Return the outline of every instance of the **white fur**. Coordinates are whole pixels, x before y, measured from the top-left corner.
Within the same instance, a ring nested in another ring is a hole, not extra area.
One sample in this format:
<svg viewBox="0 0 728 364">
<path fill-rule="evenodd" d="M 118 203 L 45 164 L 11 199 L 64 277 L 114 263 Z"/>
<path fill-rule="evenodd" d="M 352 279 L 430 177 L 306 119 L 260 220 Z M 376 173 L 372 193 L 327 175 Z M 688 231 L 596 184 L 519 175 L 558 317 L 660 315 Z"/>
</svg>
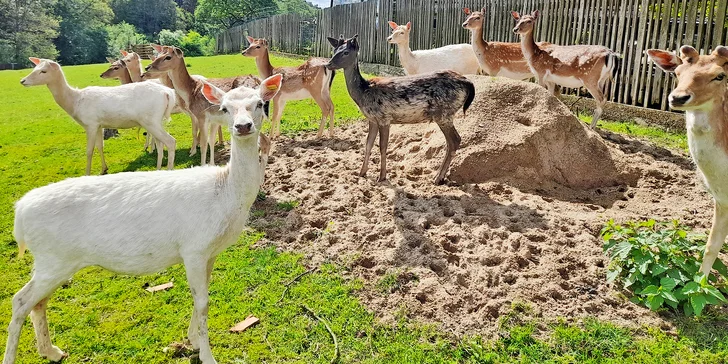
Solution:
<svg viewBox="0 0 728 364">
<path fill-rule="evenodd" d="M 689 150 L 691 155 L 695 161 L 700 175 L 707 189 L 715 199 L 717 204 L 724 205 L 728 205 L 728 184 L 724 183 L 728 180 L 728 155 L 722 147 L 717 144 L 717 139 L 714 131 L 709 121 L 709 112 L 701 110 L 687 110 L 685 116 Z"/>
<path fill-rule="evenodd" d="M 279 82 L 272 90 L 263 86 L 258 90 L 239 88 L 225 94 L 219 90 L 214 90 L 229 111 L 226 125 L 232 134 L 231 159 L 226 167 L 200 167 L 174 171 L 132 172 L 103 176 L 91 176 L 74 178 L 32 190 L 16 203 L 14 235 L 21 252 L 27 247 L 33 252 L 35 260 L 33 278 L 13 297 L 13 312 L 3 364 L 14 364 L 22 324 L 31 309 L 41 355 L 53 360 L 60 360 L 65 354 L 50 343 L 44 307 L 35 305 L 44 302 L 55 289 L 79 270 L 88 266 L 100 266 L 118 273 L 137 275 L 152 273 L 183 262 L 194 301 L 194 309 L 188 335 L 193 348 L 200 349 L 200 358 L 205 364 L 216 363 L 210 350 L 207 330 L 208 288 L 212 267 L 216 256 L 227 247 L 236 242 L 247 222 L 249 210 L 257 195 L 261 181 L 261 166 L 258 159 L 258 137 L 263 115 L 261 101 L 271 99 L 279 87 Z M 241 134 L 238 129 L 247 125 L 251 133 Z"/>
<path fill-rule="evenodd" d="M 47 85 L 57 103 L 77 122 L 85 129 L 87 137 L 87 153 L 86 175 L 90 174 L 94 146 L 100 153 L 103 175 L 107 169 L 103 153 L 103 141 L 102 132 L 103 128 L 121 129 L 139 127 L 146 129 L 155 139 L 158 151 L 157 169 L 161 168 L 163 153 L 161 146 L 163 143 L 168 149 L 168 168 L 172 169 L 174 165 L 175 139 L 165 131 L 165 125 L 175 104 L 174 92 L 168 88 L 156 83 L 133 83 L 111 87 L 87 87 L 83 89 L 76 89 L 69 86 L 59 64 L 49 60 L 37 60 L 37 64 L 33 71 L 20 81 L 24 86 Z"/>
<path fill-rule="evenodd" d="M 394 28 L 392 34 L 388 39 L 390 43 L 398 44 L 399 52 L 400 62 L 408 75 L 414 75 L 446 70 L 451 70 L 463 74 L 477 74 L 479 69 L 479 64 L 471 44 L 455 44 L 433 49 L 425 50 L 411 51 L 409 43 L 409 31 L 408 26 L 401 25 Z"/>
</svg>

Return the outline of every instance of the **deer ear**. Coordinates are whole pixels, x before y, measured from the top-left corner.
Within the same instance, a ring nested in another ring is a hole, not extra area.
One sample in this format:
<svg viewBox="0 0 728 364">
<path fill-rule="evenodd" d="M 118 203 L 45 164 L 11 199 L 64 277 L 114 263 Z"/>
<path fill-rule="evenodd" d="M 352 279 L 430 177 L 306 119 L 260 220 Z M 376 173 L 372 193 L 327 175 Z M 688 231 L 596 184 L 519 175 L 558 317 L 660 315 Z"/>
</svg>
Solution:
<svg viewBox="0 0 728 364">
<path fill-rule="evenodd" d="M 249 44 L 253 44 L 255 41 L 255 39 L 251 36 L 247 36 L 246 38 L 249 43 Z"/>
<path fill-rule="evenodd" d="M 466 15 L 470 15 L 471 11 L 470 9 L 466 7 L 467 8 L 463 8 L 463 10 Z"/>
<path fill-rule="evenodd" d="M 389 21 L 388 23 L 391 29 L 394 30 L 399 26 L 393 21 Z"/>
<path fill-rule="evenodd" d="M 126 57 L 128 54 L 129 53 L 124 50 L 120 50 L 120 52 L 122 55 L 122 56 Z"/>
<path fill-rule="evenodd" d="M 699 57 L 699 55 L 698 51 L 694 48 L 690 46 L 682 46 L 680 49 L 680 57 L 683 62 L 688 63 L 693 63 L 697 61 Z"/>
<path fill-rule="evenodd" d="M 724 46 L 717 46 L 713 52 L 714 55 L 724 58 L 728 59 L 728 47 Z"/>
<path fill-rule="evenodd" d="M 484 16 L 486 12 L 486 8 L 484 6 L 481 10 L 481 12 Z"/>
<path fill-rule="evenodd" d="M 408 31 L 411 30 L 412 24 L 411 26 L 411 22 L 408 22 L 406 26 L 406 28 Z"/>
<path fill-rule="evenodd" d="M 327 37 L 328 42 L 333 46 L 331 47 L 337 48 L 339 45 L 339 40 L 331 37 Z"/>
<path fill-rule="evenodd" d="M 265 101 L 269 101 L 276 96 L 280 89 L 282 84 L 283 79 L 283 75 L 279 74 L 276 74 L 262 81 L 259 90 L 260 97 Z"/>
<path fill-rule="evenodd" d="M 211 84 L 206 81 L 201 80 L 202 84 L 202 93 L 206 100 L 215 105 L 220 105 L 221 101 L 225 94 L 225 92 Z"/>
<path fill-rule="evenodd" d="M 531 15 L 535 21 L 536 20 L 538 19 L 540 15 L 540 11 L 538 10 L 536 10 L 532 12 Z"/>
<path fill-rule="evenodd" d="M 682 62 L 676 55 L 675 53 L 662 50 L 654 49 L 650 49 L 646 51 L 648 55 L 658 67 L 666 72 L 670 73 L 674 71 Z"/>
<path fill-rule="evenodd" d="M 182 57 L 184 56 L 184 52 L 180 49 L 175 47 L 173 48 L 174 50 L 174 54 L 178 56 Z"/>
<path fill-rule="evenodd" d="M 154 50 L 158 53 L 161 53 L 163 49 L 161 45 L 152 43 L 153 44 L 150 44 Z"/>
<path fill-rule="evenodd" d="M 106 56 L 106 60 L 110 63 L 113 64 L 115 61 L 113 58 L 107 57 Z"/>
<path fill-rule="evenodd" d="M 511 11 L 511 14 L 512 16 L 515 20 L 519 20 L 520 19 L 520 15 L 519 13 L 515 11 Z"/>
</svg>

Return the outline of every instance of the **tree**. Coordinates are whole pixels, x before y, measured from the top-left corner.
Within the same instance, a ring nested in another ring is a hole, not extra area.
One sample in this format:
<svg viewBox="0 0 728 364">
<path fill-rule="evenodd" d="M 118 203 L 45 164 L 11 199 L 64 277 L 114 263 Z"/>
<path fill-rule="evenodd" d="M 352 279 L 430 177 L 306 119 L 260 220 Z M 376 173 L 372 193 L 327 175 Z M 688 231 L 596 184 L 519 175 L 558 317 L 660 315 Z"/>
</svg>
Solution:
<svg viewBox="0 0 728 364">
<path fill-rule="evenodd" d="M 140 31 L 152 39 L 163 29 L 174 29 L 176 24 L 177 10 L 177 5 L 174 0 L 111 0 L 111 5 L 115 15 L 115 19 L 114 23 L 126 22 L 133 25 Z"/>
<path fill-rule="evenodd" d="M 59 21 L 51 11 L 56 4 L 56 0 L 0 0 L 0 63 L 13 63 L 30 64 L 26 57 L 31 56 L 54 59 L 58 53 L 52 41 L 58 34 Z"/>
<path fill-rule="evenodd" d="M 304 16 L 313 17 L 319 9 L 319 8 L 304 0 L 276 0 L 279 9 L 279 13 L 284 14 L 289 13 L 293 13 L 300 14 Z"/>
<path fill-rule="evenodd" d="M 84 64 L 98 62 L 104 62 L 107 54 L 107 41 L 106 27 L 113 18 L 113 13 L 108 0 L 58 0 L 54 12 L 61 19 L 59 36 L 53 41 L 60 53 L 58 60 L 65 64 Z"/>
<path fill-rule="evenodd" d="M 198 27 L 201 32 L 208 34 L 221 31 L 242 23 L 248 20 L 260 18 L 278 13 L 278 8 L 275 0 L 199 0 L 195 13 L 195 16 L 198 22 Z"/>
<path fill-rule="evenodd" d="M 108 57 L 118 57 L 120 49 L 129 49 L 130 46 L 148 42 L 146 38 L 143 34 L 139 34 L 134 26 L 124 22 L 122 23 L 111 25 L 106 27 L 107 37 L 107 45 L 108 45 L 106 53 Z"/>
</svg>

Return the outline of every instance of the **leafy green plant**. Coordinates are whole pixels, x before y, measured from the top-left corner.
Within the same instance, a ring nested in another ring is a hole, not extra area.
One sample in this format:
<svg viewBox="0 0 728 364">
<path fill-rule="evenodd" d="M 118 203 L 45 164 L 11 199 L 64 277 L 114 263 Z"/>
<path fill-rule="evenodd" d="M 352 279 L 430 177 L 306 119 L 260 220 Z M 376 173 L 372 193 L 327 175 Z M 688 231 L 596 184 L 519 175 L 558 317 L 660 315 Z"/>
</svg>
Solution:
<svg viewBox="0 0 728 364">
<path fill-rule="evenodd" d="M 286 201 L 280 202 L 276 204 L 276 209 L 284 211 L 291 211 L 300 204 L 300 202 L 295 200 L 291 200 L 293 201 Z"/>
<path fill-rule="evenodd" d="M 668 306 L 674 309 L 682 308 L 686 315 L 701 315 L 706 305 L 728 302 L 718 287 L 724 289 L 725 276 L 728 275 L 728 270 L 720 259 L 716 260 L 714 267 L 718 275 L 705 276 L 699 272 L 705 243 L 700 236 L 690 236 L 676 220 L 670 223 L 658 223 L 653 220 L 642 222 L 629 222 L 623 225 L 619 225 L 610 220 L 600 233 L 604 241 L 603 250 L 609 255 L 610 261 L 607 272 L 607 282 L 616 282 L 631 293 L 630 301 L 644 305 L 653 310 Z"/>
</svg>

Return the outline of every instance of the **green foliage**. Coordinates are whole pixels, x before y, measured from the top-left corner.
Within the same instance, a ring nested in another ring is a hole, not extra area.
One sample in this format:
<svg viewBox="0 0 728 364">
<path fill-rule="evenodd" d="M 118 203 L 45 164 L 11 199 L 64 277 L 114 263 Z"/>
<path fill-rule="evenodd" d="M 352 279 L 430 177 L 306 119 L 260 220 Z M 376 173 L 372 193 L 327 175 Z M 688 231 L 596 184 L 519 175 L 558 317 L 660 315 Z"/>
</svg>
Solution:
<svg viewBox="0 0 728 364">
<path fill-rule="evenodd" d="M 300 202 L 295 200 L 291 200 L 293 201 L 288 201 L 280 202 L 276 204 L 276 209 L 284 211 L 291 211 L 300 204 Z"/>
<path fill-rule="evenodd" d="M 55 59 L 58 52 L 52 40 L 58 35 L 59 20 L 53 12 L 57 0 L 16 1 L 12 0 L 0 0 L 0 63 L 18 63 L 26 65 L 31 65 L 27 58 L 31 56 L 45 58 Z"/>
<path fill-rule="evenodd" d="M 210 36 L 203 36 L 194 31 L 189 31 L 186 35 L 181 38 L 180 45 L 179 47 L 183 50 L 186 56 L 209 56 L 214 54 L 215 50 L 215 39 Z"/>
<path fill-rule="evenodd" d="M 163 29 L 158 36 L 158 44 L 162 45 L 180 47 L 182 39 L 185 35 L 183 31 L 179 30 L 173 31 L 167 29 Z"/>
<path fill-rule="evenodd" d="M 107 56 L 114 58 L 120 57 L 119 50 L 129 50 L 131 45 L 143 44 L 147 42 L 147 38 L 143 34 L 137 33 L 137 29 L 132 25 L 124 22 L 117 24 L 108 26 L 106 29 L 107 33 L 107 41 L 108 45 L 107 50 Z"/>
<path fill-rule="evenodd" d="M 720 281 L 724 283 L 728 268 L 718 259 L 714 266 L 721 276 L 712 276 L 710 280 L 699 272 L 704 242 L 692 237 L 675 221 L 671 223 L 657 223 L 653 220 L 638 223 L 628 222 L 624 226 L 616 224 L 610 220 L 600 233 L 605 241 L 603 248 L 610 258 L 607 274 L 607 282 L 618 282 L 623 288 L 632 292 L 631 302 L 644 305 L 653 310 L 657 310 L 667 306 L 676 309 L 680 308 L 688 315 L 701 315 L 706 305 L 723 303 L 727 302 L 725 297 L 713 283 Z"/>
<path fill-rule="evenodd" d="M 312 17 L 316 15 L 319 9 L 319 8 L 313 5 L 309 2 L 304 0 L 276 0 L 280 15 L 281 14 L 293 13 L 300 14 L 306 16 Z"/>
<path fill-rule="evenodd" d="M 142 33 L 148 37 L 153 38 L 163 29 L 174 29 L 177 21 L 177 4 L 172 0 L 111 0 L 111 4 L 115 15 L 115 23 L 126 22 L 133 25 Z"/>
<path fill-rule="evenodd" d="M 199 23 L 198 28 L 204 34 L 212 34 L 242 23 L 247 20 L 264 17 L 270 15 L 276 14 L 279 10 L 274 0 L 200 0 L 195 11 L 195 17 Z"/>
</svg>

